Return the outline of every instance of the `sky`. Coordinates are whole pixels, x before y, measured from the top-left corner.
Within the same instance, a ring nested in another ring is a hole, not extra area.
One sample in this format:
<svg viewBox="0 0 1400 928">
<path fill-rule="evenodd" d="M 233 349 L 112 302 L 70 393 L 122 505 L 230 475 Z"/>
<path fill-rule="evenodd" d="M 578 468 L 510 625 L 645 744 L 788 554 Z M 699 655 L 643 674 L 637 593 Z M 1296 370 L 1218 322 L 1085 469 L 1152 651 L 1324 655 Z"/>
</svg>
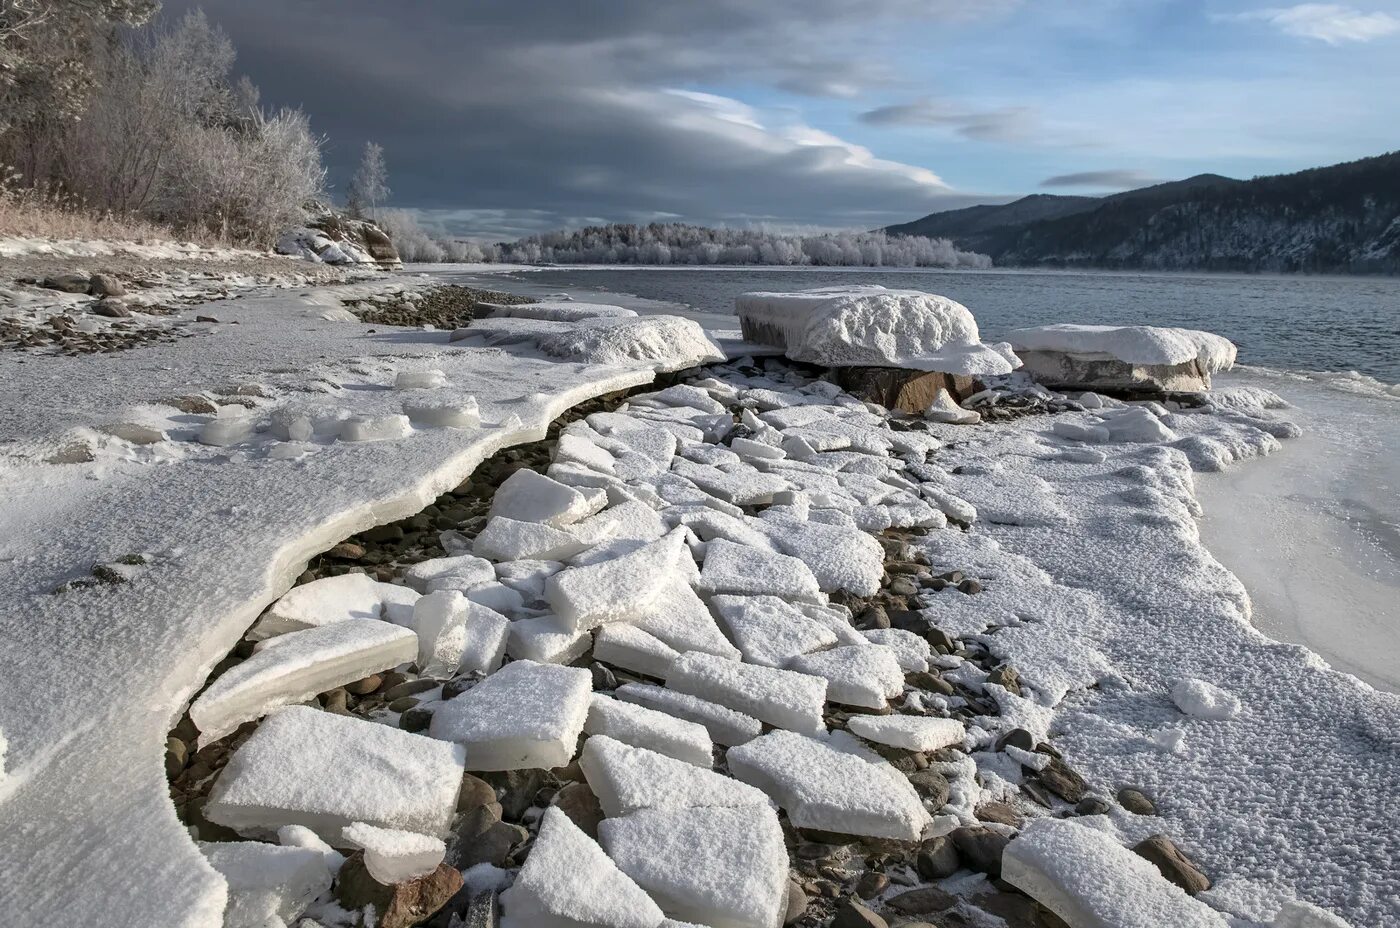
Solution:
<svg viewBox="0 0 1400 928">
<path fill-rule="evenodd" d="M 970 204 L 1003 202 L 1029 193 L 1102 194 L 1207 172 L 1239 177 L 1282 173 L 1374 155 L 1396 148 L 1400 111 L 1400 0 L 1269 5 L 1267 0 L 192 0 L 166 0 L 167 15 L 198 6 L 236 42 L 240 70 L 261 87 L 265 104 L 303 107 L 324 136 L 332 188 L 341 195 L 363 145 L 382 143 L 390 170 L 391 205 L 409 209 L 445 234 L 492 240 L 604 222 L 676 221 L 785 229 L 868 229 Z"/>
</svg>

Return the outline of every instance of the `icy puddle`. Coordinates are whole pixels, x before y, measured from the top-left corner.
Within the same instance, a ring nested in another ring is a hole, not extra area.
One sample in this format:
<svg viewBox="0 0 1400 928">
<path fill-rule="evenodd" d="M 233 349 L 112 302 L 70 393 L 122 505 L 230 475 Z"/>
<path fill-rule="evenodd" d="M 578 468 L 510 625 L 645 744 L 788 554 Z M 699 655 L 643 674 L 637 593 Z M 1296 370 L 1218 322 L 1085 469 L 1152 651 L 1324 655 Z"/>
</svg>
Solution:
<svg viewBox="0 0 1400 928">
<path fill-rule="evenodd" d="M 171 766 L 183 814 L 230 885 L 231 911 L 267 912 L 302 928 L 381 924 L 750 928 L 928 923 L 1025 926 L 1325 928 L 1336 911 L 1358 927 L 1382 924 L 1400 891 L 1393 828 L 1354 839 L 1354 821 L 1400 821 L 1395 790 L 1400 707 L 1251 628 L 1244 588 L 1199 545 L 1193 469 L 1227 467 L 1275 450 L 1297 430 L 1245 392 L 1193 409 L 1085 398 L 1091 408 L 1009 382 L 993 394 L 1028 414 L 975 428 L 892 417 L 785 361 L 737 362 L 701 370 L 563 424 L 553 441 L 502 454 L 424 513 L 341 543 L 257 623 L 175 734 L 231 734 Z"/>
</svg>

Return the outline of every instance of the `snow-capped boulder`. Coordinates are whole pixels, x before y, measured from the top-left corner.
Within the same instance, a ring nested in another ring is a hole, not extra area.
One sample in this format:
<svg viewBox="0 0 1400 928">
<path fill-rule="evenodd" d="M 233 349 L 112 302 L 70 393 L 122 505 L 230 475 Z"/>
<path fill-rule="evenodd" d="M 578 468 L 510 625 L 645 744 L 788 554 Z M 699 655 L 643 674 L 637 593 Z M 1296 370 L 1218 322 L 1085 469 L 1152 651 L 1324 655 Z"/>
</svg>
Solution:
<svg viewBox="0 0 1400 928">
<path fill-rule="evenodd" d="M 279 253 L 293 256 L 319 263 L 338 265 L 373 265 L 393 269 L 402 268 L 402 262 L 388 235 L 370 220 L 348 218 L 331 213 L 311 219 L 305 226 L 294 227 L 285 231 L 277 241 L 275 250 Z"/>
<path fill-rule="evenodd" d="M 1118 326 L 1055 324 L 1012 330 L 1007 338 L 1023 363 L 1025 372 L 1047 387 L 1057 389 L 1128 393 L 1201 392 L 1210 388 L 1212 374 L 1232 367 L 1236 358 L 1236 346 L 1221 336 L 1199 330 L 1145 326 Z"/>
</svg>

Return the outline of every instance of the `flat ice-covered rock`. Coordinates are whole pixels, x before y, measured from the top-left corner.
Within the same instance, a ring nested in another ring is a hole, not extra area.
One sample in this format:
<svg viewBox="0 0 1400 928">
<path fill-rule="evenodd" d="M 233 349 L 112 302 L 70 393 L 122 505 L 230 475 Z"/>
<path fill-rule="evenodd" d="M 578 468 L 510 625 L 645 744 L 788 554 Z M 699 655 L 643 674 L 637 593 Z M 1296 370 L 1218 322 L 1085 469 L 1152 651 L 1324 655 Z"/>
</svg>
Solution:
<svg viewBox="0 0 1400 928">
<path fill-rule="evenodd" d="M 488 517 L 502 516 L 524 522 L 537 522 L 557 527 L 571 523 L 592 514 L 595 510 L 587 496 L 574 487 L 568 486 L 528 468 L 522 468 L 511 475 L 497 488 Z"/>
<path fill-rule="evenodd" d="M 253 637 L 266 638 L 292 631 L 354 619 L 379 619 L 383 617 L 386 597 L 396 592 L 391 585 L 382 583 L 363 573 L 348 573 L 336 576 L 322 578 L 292 588 L 272 605 L 259 620 L 250 633 Z"/>
<path fill-rule="evenodd" d="M 606 820 L 599 825 L 600 843 L 616 863 L 658 902 L 667 916 L 716 928 L 779 928 L 787 909 L 789 861 L 779 820 L 767 805 L 746 808 L 653 808 Z"/>
<path fill-rule="evenodd" d="M 231 758 L 215 784 L 204 810 L 210 820 L 251 836 L 274 835 L 281 826 L 293 824 L 306 826 L 331 844 L 339 841 L 343 827 L 358 822 L 440 836 L 449 831 L 464 768 L 462 747 L 371 722 L 294 705 L 269 716 Z"/>
<path fill-rule="evenodd" d="M 737 544 L 720 538 L 708 543 L 701 572 L 701 585 L 712 593 L 725 594 L 773 595 L 788 600 L 815 602 L 823 601 L 819 585 L 806 564 L 796 558 L 766 550 Z"/>
<path fill-rule="evenodd" d="M 451 588 L 465 589 L 478 584 L 495 580 L 495 571 L 491 564 L 481 557 L 469 553 L 450 557 L 429 559 L 412 565 L 404 571 L 405 582 L 420 593 L 436 588 L 443 588 L 441 584 L 434 585 L 434 581 L 449 577 L 455 578 L 460 583 Z"/>
<path fill-rule="evenodd" d="M 270 925 L 291 924 L 331 885 L 331 874 L 327 871 L 321 854 L 313 850 L 248 841 L 208 843 L 199 846 L 209 864 L 226 880 L 228 887 L 228 902 L 222 923 L 225 928 L 266 928 Z"/>
<path fill-rule="evenodd" d="M 838 642 L 836 634 L 827 626 L 810 618 L 795 607 L 774 596 L 743 596 L 721 595 L 713 598 L 712 606 L 719 614 L 746 661 L 764 666 L 781 668 L 792 658 L 798 655 L 835 646 Z"/>
<path fill-rule="evenodd" d="M 784 808 L 794 826 L 839 833 L 916 841 L 932 820 L 908 779 L 882 758 L 842 731 L 833 732 L 826 741 L 791 732 L 775 731 L 729 750 L 727 758 L 732 775 L 763 790 Z"/>
<path fill-rule="evenodd" d="M 526 522 L 502 516 L 491 517 L 474 541 L 472 551 L 475 555 L 497 561 L 528 560 L 565 560 L 589 548 L 593 542 L 582 539 L 577 535 L 541 522 Z"/>
<path fill-rule="evenodd" d="M 1172 689 L 1172 698 L 1182 712 L 1195 718 L 1222 721 L 1232 719 L 1239 715 L 1241 704 L 1238 697 L 1208 682 L 1193 678 L 1187 678 L 1177 682 Z"/>
<path fill-rule="evenodd" d="M 931 650 L 930 646 L 924 638 L 912 632 L 902 629 L 869 629 L 860 633 L 869 642 L 889 647 L 895 654 L 901 668 L 904 672 L 927 671 Z"/>
<path fill-rule="evenodd" d="M 625 814 L 644 808 L 670 808 L 768 805 L 768 798 L 758 789 L 703 767 L 602 735 L 594 735 L 586 741 L 579 763 L 604 812 L 610 817 Z"/>
<path fill-rule="evenodd" d="M 624 623 L 612 623 L 598 628 L 594 635 L 593 655 L 596 660 L 659 679 L 664 679 L 673 661 L 680 653 L 651 634 L 635 626 Z"/>
<path fill-rule="evenodd" d="M 869 708 L 884 708 L 888 700 L 902 693 L 904 684 L 903 671 L 894 650 L 882 645 L 872 644 L 868 646 L 847 646 L 797 656 L 788 662 L 788 669 L 799 673 L 823 678 L 828 682 L 827 698 L 838 703 Z"/>
<path fill-rule="evenodd" d="M 1236 358 L 1236 346 L 1223 337 L 1204 331 L 1167 327 L 1086 325 L 1062 323 L 1015 329 L 1007 333 L 1007 339 L 1014 350 L 1059 352 L 1067 354 L 1107 357 L 1130 364 L 1157 365 L 1174 365 L 1193 360 L 1200 362 L 1208 374 L 1230 369 Z"/>
<path fill-rule="evenodd" d="M 831 367 L 844 366 L 900 367 L 967 375 L 1008 374 L 1015 366 L 1009 355 L 981 342 L 976 322 L 968 308 L 946 297 L 912 290 L 891 290 L 874 285 L 833 287 L 793 292 L 753 292 L 740 295 L 735 302 L 746 339 L 780 347 L 790 359 Z"/>
<path fill-rule="evenodd" d="M 408 629 L 382 621 L 360 619 L 311 628 L 279 636 L 213 681 L 189 707 L 190 718 L 199 730 L 201 745 L 223 737 L 243 723 L 284 706 L 304 702 L 322 692 L 414 660 L 418 653 L 418 637 Z"/>
<path fill-rule="evenodd" d="M 429 730 L 431 737 L 466 745 L 466 769 L 485 771 L 560 767 L 570 762 L 588 713 L 591 678 L 588 670 L 520 660 L 507 665 L 476 686 L 444 704 L 433 716 Z"/>
<path fill-rule="evenodd" d="M 713 746 L 707 730 L 702 725 L 633 703 L 594 692 L 584 729 L 587 734 L 607 736 L 625 744 L 650 750 L 705 768 L 713 764 Z"/>
<path fill-rule="evenodd" d="M 650 708 L 704 726 L 713 741 L 726 747 L 741 744 L 759 735 L 763 729 L 759 720 L 724 706 L 684 693 L 654 685 L 628 682 L 615 691 L 616 698 Z"/>
<path fill-rule="evenodd" d="M 631 365 L 642 362 L 662 371 L 673 371 L 725 359 L 723 353 L 696 321 L 675 316 L 651 315 L 634 318 L 602 317 L 578 321 L 573 325 L 541 334 L 535 339 L 542 351 L 555 357 L 591 364 L 610 365 Z"/>
<path fill-rule="evenodd" d="M 678 575 L 677 571 L 681 556 L 685 556 L 685 529 L 677 529 L 661 539 L 620 557 L 587 566 L 569 568 L 550 577 L 546 584 L 546 599 L 559 617 L 577 629 L 586 630 L 603 623 L 631 619 L 642 613 Z"/>
<path fill-rule="evenodd" d="M 501 928 L 659 928 L 664 916 L 659 906 L 629 877 L 619 870 L 607 854 L 557 807 L 549 807 L 543 815 L 538 835 L 514 884 L 499 897 L 502 907 Z"/>
<path fill-rule="evenodd" d="M 875 716 L 867 715 L 855 715 L 848 720 L 847 726 L 852 733 L 866 740 L 914 751 L 927 752 L 962 743 L 966 734 L 963 723 L 954 719 L 900 715 Z"/>
<path fill-rule="evenodd" d="M 820 676 L 736 662 L 700 652 L 687 652 L 673 662 L 666 679 L 667 688 L 725 706 L 775 726 L 807 733 L 824 731 L 823 710 L 827 694 L 827 681 Z"/>
<path fill-rule="evenodd" d="M 1002 878 L 1051 910 L 1073 928 L 1158 928 L 1168 925 L 1178 928 L 1226 928 L 1227 919 L 1165 878 L 1152 863 L 1118 843 L 1112 836 L 1069 820 L 1039 818 L 1032 821 L 1006 847 L 1002 856 Z"/>
<path fill-rule="evenodd" d="M 444 860 L 446 845 L 441 838 L 414 832 L 387 828 L 356 822 L 342 830 L 342 845 L 363 850 L 365 867 L 373 878 L 382 884 L 389 885 L 413 879 L 434 872 Z"/>
</svg>

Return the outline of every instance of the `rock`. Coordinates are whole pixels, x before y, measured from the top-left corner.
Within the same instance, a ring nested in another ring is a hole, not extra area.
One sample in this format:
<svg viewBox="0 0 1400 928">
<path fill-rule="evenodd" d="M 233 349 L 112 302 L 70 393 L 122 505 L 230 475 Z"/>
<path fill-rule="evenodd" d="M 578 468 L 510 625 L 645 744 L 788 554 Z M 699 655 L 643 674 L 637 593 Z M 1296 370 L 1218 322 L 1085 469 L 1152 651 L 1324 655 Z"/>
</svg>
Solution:
<svg viewBox="0 0 1400 928">
<path fill-rule="evenodd" d="M 890 584 L 888 588 L 890 595 L 904 597 L 911 597 L 916 595 L 919 591 L 918 584 L 907 576 L 897 576 Z"/>
<path fill-rule="evenodd" d="M 927 627 L 923 633 L 925 638 L 933 648 L 943 653 L 951 653 L 958 648 L 957 641 L 945 631 L 936 627 Z"/>
<path fill-rule="evenodd" d="M 104 298 L 93 305 L 91 312 L 96 315 L 111 318 L 129 318 L 132 314 L 124 302 L 116 298 Z"/>
<path fill-rule="evenodd" d="M 213 323 L 217 324 L 220 320 L 215 317 L 204 315 L 198 315 L 194 318 L 196 322 L 207 323 Z"/>
<path fill-rule="evenodd" d="M 950 696 L 954 694 L 955 690 L 952 684 L 942 679 L 937 673 L 917 671 L 906 675 L 906 682 L 910 685 L 926 691 L 941 695 Z"/>
<path fill-rule="evenodd" d="M 383 696 L 390 704 L 404 697 L 417 695 L 438 687 L 438 682 L 428 678 L 406 680 L 392 685 L 384 691 Z"/>
<path fill-rule="evenodd" d="M 362 545 L 351 542 L 343 542 L 334 546 L 326 552 L 324 556 L 343 559 L 356 560 L 364 557 L 367 549 Z"/>
<path fill-rule="evenodd" d="M 85 294 L 89 292 L 89 278 L 83 275 L 71 274 L 64 274 L 46 277 L 41 284 L 42 288 L 76 294 Z"/>
<path fill-rule="evenodd" d="M 869 909 L 853 900 L 848 899 L 837 909 L 835 917 L 830 924 L 830 928 L 888 928 L 888 922 L 883 918 Z"/>
<path fill-rule="evenodd" d="M 357 536 L 373 544 L 384 544 L 403 540 L 405 534 L 403 528 L 395 523 L 372 528 Z"/>
<path fill-rule="evenodd" d="M 417 733 L 426 731 L 430 725 L 434 714 L 432 709 L 414 706 L 403 712 L 399 719 L 399 728 L 405 731 Z"/>
<path fill-rule="evenodd" d="M 959 869 L 961 865 L 957 850 L 951 837 L 947 835 L 942 835 L 923 842 L 916 855 L 915 862 L 916 869 L 920 876 L 928 880 L 942 879 L 950 876 Z"/>
<path fill-rule="evenodd" d="M 790 879 L 788 885 L 787 905 L 783 923 L 785 926 L 794 924 L 806 913 L 809 902 L 808 896 L 800 884 Z"/>
<path fill-rule="evenodd" d="M 966 578 L 958 584 L 957 589 L 961 592 L 968 595 L 974 595 L 982 592 L 983 588 L 981 584 L 976 579 Z"/>
<path fill-rule="evenodd" d="M 126 294 L 125 288 L 117 278 L 111 275 L 99 273 L 93 275 L 89 278 L 87 292 L 91 295 L 98 297 L 120 297 Z"/>
<path fill-rule="evenodd" d="M 1111 806 L 1107 800 L 1097 796 L 1087 796 L 1075 806 L 1075 813 L 1082 816 L 1106 814 L 1111 810 Z"/>
<path fill-rule="evenodd" d="M 865 871 L 857 881 L 854 890 L 857 896 L 863 899 L 872 899 L 884 891 L 890 884 L 889 877 L 877 871 Z"/>
<path fill-rule="evenodd" d="M 886 905 L 904 914 L 923 915 L 942 912 L 952 908 L 959 903 L 959 897 L 938 887 L 930 886 L 903 893 L 887 900 Z"/>
<path fill-rule="evenodd" d="M 984 826 L 962 826 L 950 833 L 961 860 L 969 869 L 984 873 L 994 878 L 1000 876 L 1002 853 L 1011 838 L 1000 831 Z"/>
<path fill-rule="evenodd" d="M 593 678 L 593 691 L 611 691 L 616 689 L 618 684 L 615 676 L 609 668 L 599 663 L 594 662 L 589 668 Z"/>
<path fill-rule="evenodd" d="M 167 738 L 167 749 L 165 759 L 165 766 L 168 779 L 174 779 L 185 768 L 188 758 L 188 746 L 179 738 L 172 736 Z"/>
<path fill-rule="evenodd" d="M 944 775 L 933 770 L 923 769 L 909 774 L 908 779 L 927 804 L 935 808 L 941 808 L 948 800 L 950 788 L 948 781 Z"/>
<path fill-rule="evenodd" d="M 379 689 L 383 683 L 383 677 L 377 673 L 345 685 L 344 689 L 352 695 L 361 696 L 369 695 Z"/>
<path fill-rule="evenodd" d="M 1104 356 L 1044 350 L 1017 349 L 1016 354 L 1023 363 L 1022 371 L 1049 389 L 1079 393 L 1087 390 L 1107 395 L 1126 396 L 1133 398 L 1155 397 L 1174 392 L 1200 393 L 1209 389 L 1211 382 L 1210 372 L 1200 360 L 1193 358 L 1174 364 L 1135 364 Z"/>
<path fill-rule="evenodd" d="M 973 377 L 888 367 L 838 367 L 831 370 L 836 383 L 849 393 L 863 400 L 876 403 L 889 409 L 919 415 L 939 401 L 941 395 L 948 395 L 955 403 L 974 392 Z"/>
<path fill-rule="evenodd" d="M 1155 804 L 1141 791 L 1134 787 L 1124 787 L 1118 791 L 1116 798 L 1119 804 L 1126 810 L 1136 815 L 1149 816 L 1154 816 L 1158 813 Z"/>
<path fill-rule="evenodd" d="M 1000 884 L 1003 892 L 982 893 L 972 897 L 971 904 L 1002 921 L 1009 928 L 1070 928 L 1059 917 L 1036 901 L 1024 895 L 1009 884 Z"/>
<path fill-rule="evenodd" d="M 1212 884 L 1209 878 L 1165 834 L 1155 834 L 1133 846 L 1133 851 L 1153 864 L 1169 880 L 1179 886 L 1189 894 L 1194 895 L 1210 888 Z"/>
<path fill-rule="evenodd" d="M 877 604 L 863 611 L 858 618 L 858 626 L 862 629 L 887 629 L 891 627 L 890 619 L 885 609 Z"/>
<path fill-rule="evenodd" d="M 1003 666 L 992 671 L 985 682 L 1002 686 L 1015 695 L 1021 695 L 1021 688 L 1018 674 L 1011 666 Z"/>
<path fill-rule="evenodd" d="M 505 819 L 515 821 L 520 820 L 533 801 L 543 783 L 545 772 L 539 769 L 521 769 L 494 773 L 490 780 L 502 789 L 500 801 Z"/>
<path fill-rule="evenodd" d="M 599 823 L 604 819 L 604 812 L 596 796 L 586 782 L 573 782 L 566 785 L 555 794 L 551 804 L 559 807 L 569 818 L 576 825 L 591 838 L 597 839 Z"/>
<path fill-rule="evenodd" d="M 483 678 L 478 675 L 468 674 L 453 679 L 444 684 L 442 690 L 442 700 L 447 701 L 453 699 L 470 689 Z"/>
<path fill-rule="evenodd" d="M 356 912 L 373 905 L 377 928 L 409 928 L 430 917 L 447 903 L 463 886 L 463 877 L 457 869 L 445 863 L 432 873 L 419 878 L 387 886 L 373 879 L 365 868 L 363 851 L 356 851 L 344 864 L 338 874 L 336 889 L 337 900 L 345 908 Z"/>
<path fill-rule="evenodd" d="M 1035 750 L 1036 739 L 1030 732 L 1022 728 L 1015 728 L 1003 734 L 996 742 L 995 747 L 996 751 L 1003 751 L 1009 746 L 1015 747 L 1028 752 Z"/>
<path fill-rule="evenodd" d="M 457 807 L 458 811 L 467 811 L 491 804 L 497 801 L 495 789 L 491 785 L 475 775 L 469 774 L 464 774 L 461 787 L 458 796 Z"/>
<path fill-rule="evenodd" d="M 497 867 L 503 867 L 512 850 L 529 838 L 529 832 L 520 826 L 497 821 L 480 833 L 465 839 L 462 831 L 458 831 L 458 839 L 447 852 L 447 861 L 459 870 L 465 870 L 480 863 L 489 863 Z"/>
<path fill-rule="evenodd" d="M 1087 782 L 1061 759 L 1053 757 L 1051 763 L 1039 773 L 1038 779 L 1049 790 L 1067 802 L 1076 803 L 1083 799 L 1087 791 Z"/>
<path fill-rule="evenodd" d="M 1024 823 L 1024 817 L 1011 806 L 1001 802 L 988 802 L 976 808 L 975 813 L 978 820 L 1006 825 L 1018 828 Z"/>
<path fill-rule="evenodd" d="M 420 701 L 416 696 L 402 696 L 389 702 L 387 706 L 389 711 L 399 713 L 404 713 L 417 706 Z"/>
</svg>

